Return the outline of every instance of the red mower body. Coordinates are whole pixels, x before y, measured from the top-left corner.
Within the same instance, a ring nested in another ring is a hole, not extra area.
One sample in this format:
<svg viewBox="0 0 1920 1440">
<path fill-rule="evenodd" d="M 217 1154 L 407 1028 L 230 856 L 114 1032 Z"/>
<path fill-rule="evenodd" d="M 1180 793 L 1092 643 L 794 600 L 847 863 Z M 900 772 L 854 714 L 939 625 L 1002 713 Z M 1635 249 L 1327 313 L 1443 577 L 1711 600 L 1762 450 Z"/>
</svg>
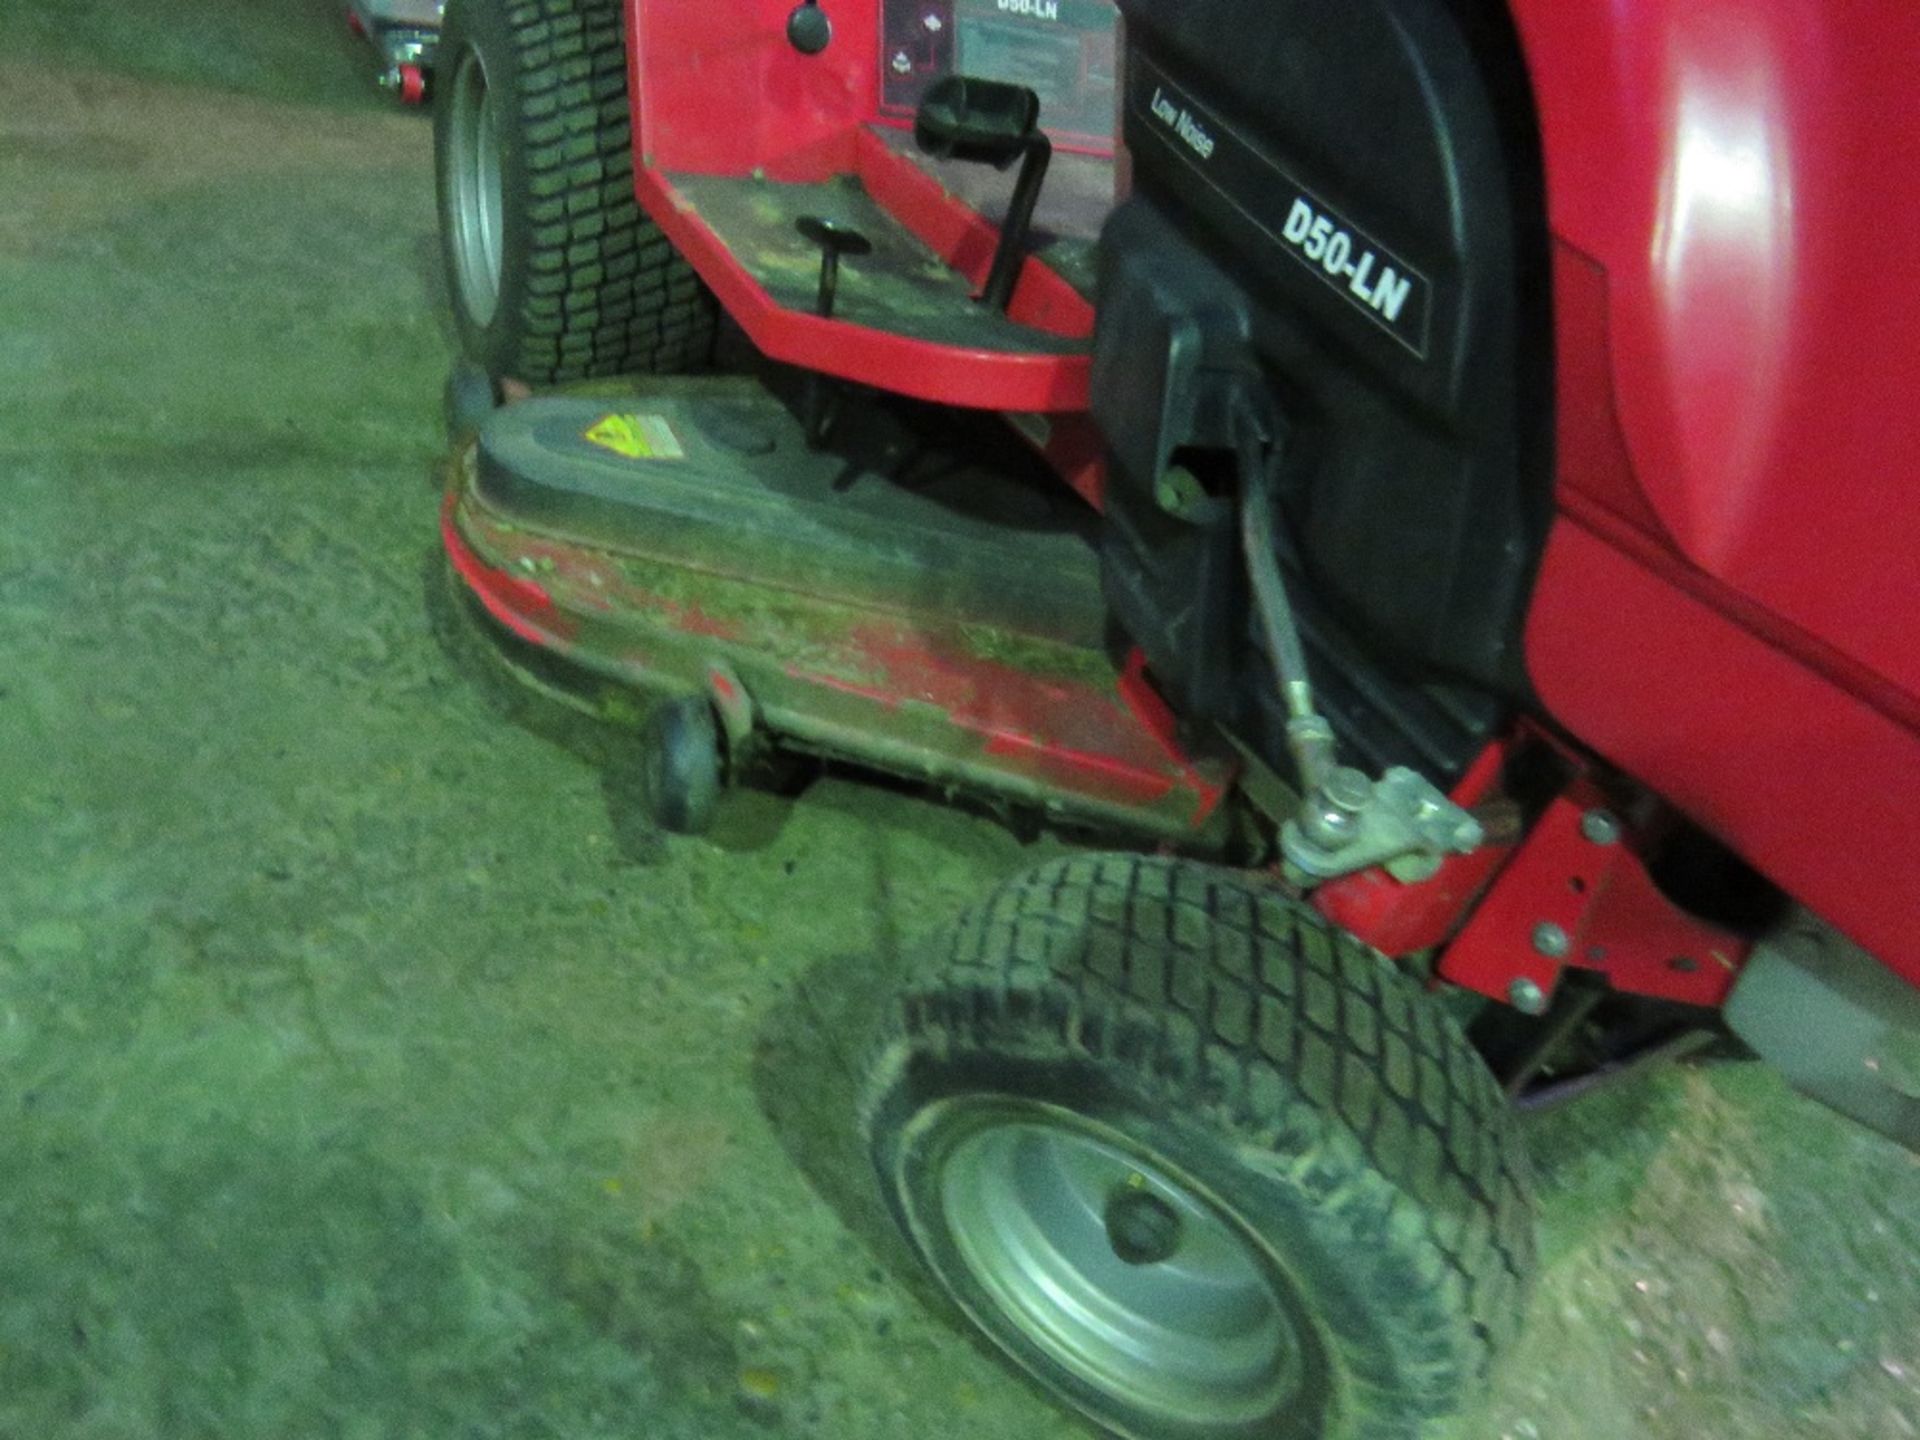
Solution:
<svg viewBox="0 0 1920 1440">
<path fill-rule="evenodd" d="M 609 581 L 669 556 L 528 528 L 472 481 L 449 491 L 446 544 L 469 591 L 514 635 L 624 684 L 700 688 L 716 647 L 779 732 L 823 752 L 1166 843 L 1219 851 L 1239 795 L 1273 819 L 1254 791 L 1277 725 L 1204 710 L 1209 665 L 1240 690 L 1279 693 L 1252 642 L 1252 600 L 1210 622 L 1240 637 L 1209 660 L 1165 618 L 1186 602 L 1140 535 L 1168 536 L 1156 484 L 1180 441 L 1120 432 L 1179 390 L 1159 303 L 1239 324 L 1254 369 L 1323 426 L 1321 494 L 1297 542 L 1335 622 L 1362 636 L 1355 692 L 1419 710 L 1431 676 L 1478 685 L 1493 718 L 1462 720 L 1426 769 L 1466 810 L 1523 812 L 1427 876 L 1366 869 L 1318 885 L 1318 910 L 1392 957 L 1432 953 L 1431 974 L 1534 1016 L 1556 1009 L 1571 971 L 1597 973 L 1611 991 L 1695 1009 L 1806 1010 L 1809 1033 L 1844 1011 L 1848 1040 L 1805 1067 L 1735 1016 L 1734 1029 L 1806 1088 L 1916 1144 L 1920 1098 L 1840 1096 L 1891 1053 L 1920 1076 L 1920 937 L 1901 880 L 1920 843 L 1920 494 L 1906 476 L 1920 450 L 1920 295 L 1904 279 L 1920 256 L 1920 98 L 1906 78 L 1920 14 L 1888 0 L 1650 0 L 1632 5 L 1523 0 L 1468 16 L 1414 0 L 1338 5 L 1186 11 L 1159 0 L 1072 0 L 826 0 L 832 43 L 811 51 L 789 38 L 793 1 L 624 0 L 639 204 L 766 359 L 956 410 L 1001 412 L 1093 513 L 1106 596 L 1134 654 L 1034 651 L 1012 668 L 936 606 L 878 630 L 822 611 L 799 624 L 805 666 L 744 617 L 724 635 L 670 617 L 709 615 Z M 973 51 L 1042 68 L 1057 128 L 1047 200 L 1004 313 L 975 302 L 994 263 L 1006 186 L 987 167 L 930 162 L 907 129 L 919 88 L 957 64 Z M 1691 824 L 1859 948 L 1807 1007 L 1799 960 L 1758 962 L 1771 932 L 1679 903 L 1658 875 L 1664 839 Z M 1379 75 L 1382 121 L 1426 168 L 1424 200 L 1395 212 L 1391 137 L 1350 165 L 1324 152 Z M 818 253 L 792 232 L 816 208 L 877 238 L 880 256 L 817 308 Z M 1284 104 L 1245 62 L 1202 101 L 1222 38 L 1254 24 L 1294 69 Z M 1561 779 L 1522 802 L 1507 781 L 1523 753 L 1549 753 Z M 1114 580 L 1115 534 L 1128 528 L 1139 573 Z M 1335 79 L 1312 74 L 1310 41 L 1325 42 Z M 1211 723 L 1233 746 L 1186 749 Z M 1115 144 L 1088 117 L 1118 116 Z M 1113 598 L 1137 581 L 1132 619 Z"/>
<path fill-rule="evenodd" d="M 1803 1092 L 1920 1154 L 1920 938 L 1902 880 L 1920 851 L 1920 406 L 1902 403 L 1920 370 L 1918 10 L 1866 0 L 606 0 L 503 8 L 462 0 L 439 136 L 443 228 L 467 361 L 453 373 L 443 545 L 499 660 L 534 688 L 640 731 L 638 805 L 664 831 L 705 830 L 725 786 L 840 762 L 1138 851 L 1038 866 L 961 919 L 897 994 L 856 1117 L 899 1230 L 961 1309 L 1023 1369 L 1116 1436 L 1435 1435 L 1521 1310 L 1535 1246 L 1516 1116 L 1684 1057 L 1757 1056 Z M 747 339 L 702 375 L 723 309 Z"/>
<path fill-rule="evenodd" d="M 1912 482 L 1920 422 L 1911 394 L 1920 368 L 1920 293 L 1904 280 L 1920 258 L 1920 102 L 1905 62 L 1920 44 L 1920 14 L 1903 4 L 1760 0 L 1672 0 L 1623 6 L 1516 0 L 1514 7 L 1538 103 L 1553 237 L 1558 388 L 1558 518 L 1539 578 L 1526 639 L 1530 672 L 1551 714 L 1582 740 L 1686 812 L 1908 980 L 1920 984 L 1920 934 L 1903 880 L 1920 847 L 1920 491 Z"/>
<path fill-rule="evenodd" d="M 1920 18 L 1896 4 L 1814 5 L 1803 0 L 1670 0 L 1625 7 L 1518 0 L 1513 8 L 1538 108 L 1552 236 L 1558 416 L 1557 513 L 1526 628 L 1527 667 L 1552 718 L 1618 768 L 1644 782 L 1910 980 L 1920 984 L 1920 942 L 1896 866 L 1920 853 L 1920 589 L 1907 558 L 1920 549 L 1920 496 L 1904 477 L 1920 444 L 1920 410 L 1902 401 L 1920 361 L 1920 295 L 1898 280 L 1920 256 L 1920 233 L 1896 218 L 1920 212 L 1920 96 L 1904 82 L 1901 58 L 1920 42 Z M 784 0 L 727 8 L 630 0 L 639 197 L 763 352 L 790 363 L 946 404 L 1061 414 L 1069 436 L 1087 395 L 1086 351 L 1034 354 L 947 343 L 815 317 L 770 295 L 684 191 L 686 177 L 712 175 L 810 181 L 851 174 L 928 245 L 978 282 L 993 252 L 995 227 L 887 142 L 880 7 L 834 6 L 835 44 L 813 57 L 786 44 Z M 1091 333 L 1092 306 L 1040 260 L 1028 261 L 1010 317 L 1071 342 Z M 1082 443 L 1073 478 L 1098 498 Z"/>
</svg>

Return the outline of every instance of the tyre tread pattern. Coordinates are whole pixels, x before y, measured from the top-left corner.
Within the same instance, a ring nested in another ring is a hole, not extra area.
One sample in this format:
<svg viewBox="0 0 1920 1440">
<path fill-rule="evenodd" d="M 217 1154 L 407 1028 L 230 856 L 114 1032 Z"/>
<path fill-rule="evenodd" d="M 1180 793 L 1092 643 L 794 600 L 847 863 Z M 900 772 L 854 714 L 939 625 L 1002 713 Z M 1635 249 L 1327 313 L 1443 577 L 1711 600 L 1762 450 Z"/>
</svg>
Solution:
<svg viewBox="0 0 1920 1440">
<path fill-rule="evenodd" d="M 1243 1141 L 1263 1147 L 1289 1181 L 1344 1207 L 1354 1233 L 1371 1233 L 1401 1267 L 1391 1284 L 1404 1325 L 1402 1379 L 1419 1374 L 1412 1407 L 1438 1417 L 1455 1408 L 1482 1380 L 1491 1357 L 1519 1323 L 1536 1255 L 1530 1185 L 1510 1108 L 1460 1028 L 1393 963 L 1256 876 L 1190 861 L 1109 854 L 1056 861 L 1016 878 L 953 924 L 905 993 L 869 1067 L 868 1125 L 916 1053 L 1025 1053 L 1022 1058 L 1081 1061 L 1142 1079 L 1151 1105 L 1209 1117 Z M 1382 1400 L 1405 1423 L 1408 1396 Z M 1409 1275 L 1425 1293 L 1408 1299 Z"/>
<path fill-rule="evenodd" d="M 644 216 L 635 195 L 625 26 L 620 0 L 517 0 L 505 8 L 518 53 L 517 97 L 527 173 L 528 275 L 519 321 L 517 378 L 540 384 L 639 372 L 670 373 L 699 367 L 710 357 L 718 312 L 712 295 L 655 224 Z"/>
</svg>

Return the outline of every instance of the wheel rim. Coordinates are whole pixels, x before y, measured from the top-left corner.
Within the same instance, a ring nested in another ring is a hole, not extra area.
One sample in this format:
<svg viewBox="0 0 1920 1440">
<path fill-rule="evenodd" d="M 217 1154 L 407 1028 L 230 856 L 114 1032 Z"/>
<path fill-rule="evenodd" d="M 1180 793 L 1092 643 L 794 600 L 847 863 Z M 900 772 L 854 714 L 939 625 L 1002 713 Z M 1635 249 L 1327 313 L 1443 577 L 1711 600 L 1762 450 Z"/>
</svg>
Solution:
<svg viewBox="0 0 1920 1440">
<path fill-rule="evenodd" d="M 503 268 L 503 201 L 499 138 L 494 102 L 480 55 L 470 49 L 460 57 L 449 102 L 448 136 L 449 214 L 443 219 L 449 230 L 456 281 L 464 307 L 477 326 L 489 325 L 499 307 Z"/>
<path fill-rule="evenodd" d="M 934 1163 L 928 1215 L 916 1217 L 916 1229 L 933 1219 L 973 1285 L 953 1289 L 984 1327 L 1020 1358 L 1022 1345 L 1036 1349 L 1093 1391 L 1114 1413 L 1178 1421 L 1187 1433 L 1235 1429 L 1276 1414 L 1299 1394 L 1306 1369 L 1296 1307 L 1274 1264 L 1247 1229 L 1171 1162 L 1072 1112 L 1022 1102 L 948 1101 L 930 1124 L 943 1138 L 927 1151 Z"/>
</svg>

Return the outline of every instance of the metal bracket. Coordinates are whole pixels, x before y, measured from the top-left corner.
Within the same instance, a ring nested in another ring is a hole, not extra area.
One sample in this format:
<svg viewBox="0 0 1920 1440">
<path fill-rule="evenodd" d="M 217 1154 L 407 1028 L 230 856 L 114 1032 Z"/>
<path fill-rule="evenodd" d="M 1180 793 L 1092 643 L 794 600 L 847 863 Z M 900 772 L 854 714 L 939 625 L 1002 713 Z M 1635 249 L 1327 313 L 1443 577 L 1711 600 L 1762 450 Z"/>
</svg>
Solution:
<svg viewBox="0 0 1920 1440">
<path fill-rule="evenodd" d="M 1615 990 L 1709 1008 L 1722 1005 L 1751 948 L 1750 940 L 1680 909 L 1655 885 L 1630 833 L 1598 786 L 1582 777 L 1551 802 L 1441 957 L 1440 978 L 1536 1014 L 1550 1006 L 1564 971 L 1571 966 L 1599 972 Z"/>
<path fill-rule="evenodd" d="M 1486 842 L 1486 832 L 1479 821 L 1418 772 L 1395 766 L 1374 782 L 1352 769 L 1337 769 L 1316 792 L 1309 814 L 1282 826 L 1281 843 L 1284 858 L 1307 880 L 1320 883 L 1380 865 L 1398 880 L 1411 883 L 1431 877 L 1448 855 L 1470 853 Z"/>
</svg>

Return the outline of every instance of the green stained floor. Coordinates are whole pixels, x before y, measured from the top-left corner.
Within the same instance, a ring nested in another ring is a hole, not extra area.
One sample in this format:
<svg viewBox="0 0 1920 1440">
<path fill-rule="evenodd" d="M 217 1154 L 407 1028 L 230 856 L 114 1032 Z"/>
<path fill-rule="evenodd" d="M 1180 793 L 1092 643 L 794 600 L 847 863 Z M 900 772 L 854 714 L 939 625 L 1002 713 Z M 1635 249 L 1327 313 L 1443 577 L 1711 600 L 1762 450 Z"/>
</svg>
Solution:
<svg viewBox="0 0 1920 1440">
<path fill-rule="evenodd" d="M 843 1137 L 846 1067 L 864 997 L 903 943 L 1036 855 L 987 822 L 839 781 L 735 814 L 722 844 L 648 838 L 593 761 L 619 738 L 512 722 L 447 659 L 429 618 L 439 384 L 448 356 L 431 219 L 428 125 L 387 105 L 328 2 L 118 4 L 15 0 L 0 10 L 0 1437 L 371 1437 L 1081 1436 L 941 1315 L 897 1263 Z M 1764 1073 L 1675 1074 L 1536 1126 L 1549 1263 L 1529 1334 L 1463 1436 L 1579 1440 L 1640 1436 L 1920 1437 L 1920 1164 L 1787 1094 Z"/>
</svg>

